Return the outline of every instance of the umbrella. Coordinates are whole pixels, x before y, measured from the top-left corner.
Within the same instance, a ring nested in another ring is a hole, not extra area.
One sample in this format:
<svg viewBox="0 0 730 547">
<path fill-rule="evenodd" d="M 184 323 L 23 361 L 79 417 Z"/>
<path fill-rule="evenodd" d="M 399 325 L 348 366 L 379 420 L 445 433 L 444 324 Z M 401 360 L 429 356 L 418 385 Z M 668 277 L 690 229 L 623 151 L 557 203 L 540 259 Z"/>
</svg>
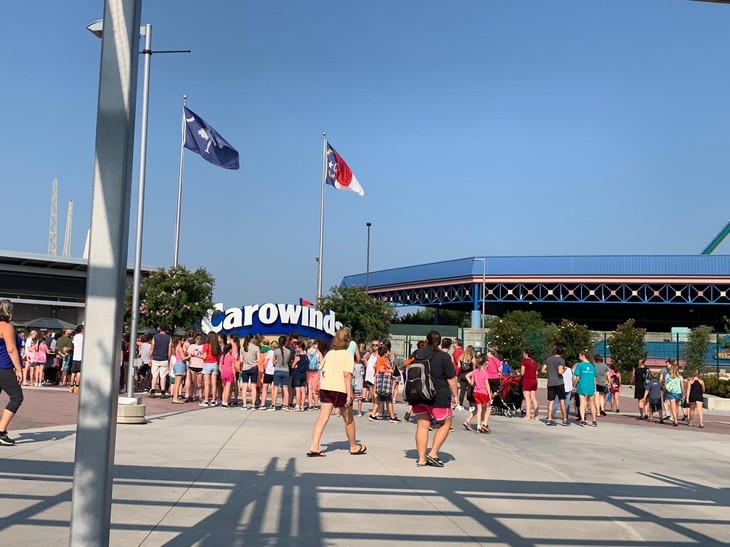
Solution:
<svg viewBox="0 0 730 547">
<path fill-rule="evenodd" d="M 70 323 L 56 318 L 39 318 L 27 322 L 25 326 L 28 328 L 54 330 L 71 329 L 75 328 L 76 325 Z"/>
</svg>

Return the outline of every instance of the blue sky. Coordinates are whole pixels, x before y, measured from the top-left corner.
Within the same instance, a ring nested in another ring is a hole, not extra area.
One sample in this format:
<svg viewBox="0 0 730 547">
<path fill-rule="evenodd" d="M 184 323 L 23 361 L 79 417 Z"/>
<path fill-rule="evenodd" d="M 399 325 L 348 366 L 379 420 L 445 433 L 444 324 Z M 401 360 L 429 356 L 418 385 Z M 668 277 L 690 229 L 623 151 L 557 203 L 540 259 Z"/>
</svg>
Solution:
<svg viewBox="0 0 730 547">
<path fill-rule="evenodd" d="M 217 280 L 216 298 L 227 306 L 315 297 L 323 130 L 365 188 L 366 197 L 327 188 L 324 266 L 325 288 L 366 269 L 366 222 L 372 222 L 371 270 L 477 255 L 634 254 L 697 254 L 728 219 L 726 182 L 730 179 L 730 62 L 730 6 L 678 0 L 414 0 L 351 2 L 316 0 L 260 1 L 145 1 L 142 20 L 153 24 L 153 49 L 193 49 L 192 55 L 154 55 L 152 67 L 143 264 L 161 267 L 172 263 L 182 94 L 188 94 L 188 106 L 216 128 L 241 154 L 241 170 L 227 172 L 186 151 L 180 263 L 192 268 L 205 265 Z M 52 178 L 59 178 L 59 255 L 62 249 L 67 200 L 74 199 L 73 256 L 81 255 L 89 220 L 100 44 L 84 27 L 103 13 L 102 0 L 46 1 L 5 3 L 4 47 L 0 51 L 0 104 L 4 105 L 0 152 L 5 228 L 0 249 L 46 253 Z M 132 209 L 130 255 L 134 239 Z"/>
</svg>

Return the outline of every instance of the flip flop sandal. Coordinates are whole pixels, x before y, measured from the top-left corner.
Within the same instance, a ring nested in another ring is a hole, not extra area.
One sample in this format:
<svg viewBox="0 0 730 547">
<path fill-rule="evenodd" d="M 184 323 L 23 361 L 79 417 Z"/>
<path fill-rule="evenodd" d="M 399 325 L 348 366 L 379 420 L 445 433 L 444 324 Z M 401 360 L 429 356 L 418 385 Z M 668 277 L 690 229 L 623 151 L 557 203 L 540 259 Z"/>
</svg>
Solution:
<svg viewBox="0 0 730 547">
<path fill-rule="evenodd" d="M 428 466 L 428 464 L 427 462 L 421 463 L 417 462 L 416 465 L 418 467 L 423 467 Z"/>
<path fill-rule="evenodd" d="M 470 431 L 472 431 L 470 424 L 462 423 L 462 427 L 463 426 L 465 430 Z"/>
<path fill-rule="evenodd" d="M 440 459 L 431 457 L 431 456 L 426 455 L 426 461 L 427 465 L 437 467 L 444 467 L 444 463 Z"/>
<path fill-rule="evenodd" d="M 349 452 L 351 456 L 352 455 L 365 455 L 367 450 L 366 446 L 362 445 L 358 445 L 358 450 L 354 452 Z"/>
<path fill-rule="evenodd" d="M 327 455 L 320 451 L 310 451 L 305 455 L 308 457 L 324 457 Z"/>
</svg>

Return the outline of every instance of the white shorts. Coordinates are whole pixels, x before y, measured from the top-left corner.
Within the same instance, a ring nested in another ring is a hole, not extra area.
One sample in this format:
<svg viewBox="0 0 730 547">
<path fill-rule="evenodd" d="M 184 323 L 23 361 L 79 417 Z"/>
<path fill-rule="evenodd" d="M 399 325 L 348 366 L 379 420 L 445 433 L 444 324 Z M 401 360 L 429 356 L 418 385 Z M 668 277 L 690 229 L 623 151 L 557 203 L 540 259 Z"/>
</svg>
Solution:
<svg viewBox="0 0 730 547">
<path fill-rule="evenodd" d="M 153 378 L 157 377 L 164 378 L 168 376 L 169 372 L 169 365 L 168 361 L 161 361 L 151 360 L 151 374 Z"/>
</svg>

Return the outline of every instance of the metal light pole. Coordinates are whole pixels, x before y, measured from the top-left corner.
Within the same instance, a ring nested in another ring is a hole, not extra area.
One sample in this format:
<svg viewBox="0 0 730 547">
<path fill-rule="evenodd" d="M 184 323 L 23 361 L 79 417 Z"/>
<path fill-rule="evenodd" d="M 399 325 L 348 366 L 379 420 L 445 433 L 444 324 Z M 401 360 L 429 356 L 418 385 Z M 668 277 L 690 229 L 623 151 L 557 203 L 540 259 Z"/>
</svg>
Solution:
<svg viewBox="0 0 730 547">
<path fill-rule="evenodd" d="M 371 226 L 371 222 L 366 222 L 367 232 L 367 242 L 366 265 L 366 279 L 365 288 L 367 294 L 369 287 L 370 258 L 370 244 Z"/>
<path fill-rule="evenodd" d="M 140 36 L 145 36 L 145 44 L 143 52 L 144 60 L 142 111 L 140 143 L 140 154 L 138 184 L 138 194 L 136 224 L 135 255 L 134 264 L 130 336 L 130 358 L 134 359 L 136 355 L 136 342 L 139 320 L 139 291 L 141 280 L 141 263 L 144 214 L 144 203 L 147 151 L 147 140 L 150 70 L 152 50 L 151 34 L 152 24 L 147 24 L 140 28 Z M 134 398 L 134 369 L 131 361 L 128 368 L 127 387 L 127 398 Z M 86 27 L 90 32 L 101 39 L 103 33 L 103 21 L 97 21 Z"/>
<path fill-rule="evenodd" d="M 480 297 L 481 297 L 481 319 L 482 341 L 483 344 L 485 340 L 485 309 L 486 267 L 486 258 L 482 257 L 480 258 L 475 258 L 475 262 L 481 262 L 483 267 L 482 270 L 482 285 Z"/>
<path fill-rule="evenodd" d="M 127 398 L 134 398 L 134 373 L 133 360 L 136 356 L 136 341 L 139 322 L 139 297 L 141 278 L 141 268 L 143 233 L 145 182 L 146 175 L 147 141 L 149 94 L 150 70 L 152 52 L 151 33 L 152 26 L 147 23 L 144 27 L 145 46 L 143 51 L 144 59 L 143 93 L 140 144 L 140 151 L 136 229 L 135 252 L 132 297 L 130 336 L 130 362 L 128 367 L 127 386 Z"/>
<path fill-rule="evenodd" d="M 136 341 L 139 325 L 139 296 L 141 280 L 141 268 L 143 237 L 145 184 L 146 177 L 149 95 L 151 59 L 153 53 L 190 53 L 190 50 L 175 50 L 153 51 L 151 37 L 152 27 L 149 23 L 141 27 L 139 32 L 145 39 L 144 49 L 141 53 L 144 57 L 142 112 L 140 140 L 140 159 L 139 164 L 135 251 L 133 279 L 130 336 L 130 358 L 134 359 L 136 355 Z M 134 369 L 131 361 L 128 368 L 127 385 L 127 398 L 134 399 Z M 98 20 L 87 26 L 88 31 L 101 39 L 103 35 L 103 20 Z"/>
</svg>

